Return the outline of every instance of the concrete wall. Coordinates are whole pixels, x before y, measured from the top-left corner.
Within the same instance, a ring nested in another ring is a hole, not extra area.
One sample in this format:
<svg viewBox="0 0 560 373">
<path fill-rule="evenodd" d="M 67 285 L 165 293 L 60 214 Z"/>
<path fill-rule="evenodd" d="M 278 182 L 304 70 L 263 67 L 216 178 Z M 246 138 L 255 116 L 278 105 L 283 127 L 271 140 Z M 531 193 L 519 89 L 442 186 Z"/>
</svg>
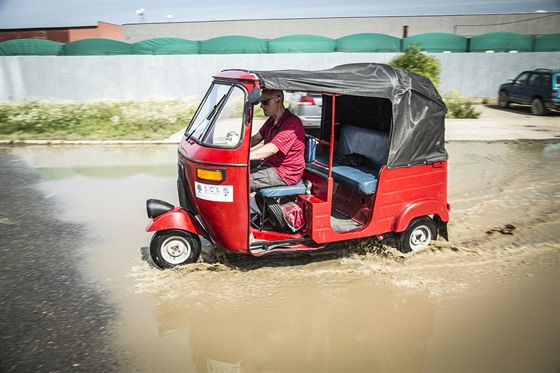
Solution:
<svg viewBox="0 0 560 373">
<path fill-rule="evenodd" d="M 530 35 L 538 35 L 556 33 L 560 32 L 560 13 L 539 13 L 445 16 L 370 17 L 291 19 L 183 22 L 125 24 L 123 27 L 125 42 L 135 42 L 158 37 L 177 37 L 192 40 L 206 40 L 217 37 L 229 35 L 241 35 L 267 39 L 296 34 L 311 34 L 334 38 L 360 33 L 380 33 L 402 38 L 404 26 L 408 26 L 408 36 L 432 32 L 452 33 L 468 37 L 491 32 L 515 32 Z"/>
<path fill-rule="evenodd" d="M 293 54 L 263 55 L 172 55 L 168 56 L 136 55 L 114 56 L 0 56 L 0 102 L 17 102 L 30 99 L 45 100 L 71 100 L 76 101 L 110 99 L 118 100 L 129 99 L 202 97 L 214 74 L 224 69 L 236 68 L 257 70 L 288 69 L 317 70 L 347 63 L 368 62 L 386 63 L 395 57 L 395 53 L 321 53 L 317 54 Z M 497 53 L 493 54 L 473 53 L 448 53 L 430 54 L 439 60 L 443 66 L 440 90 L 442 94 L 453 90 L 465 97 L 495 97 L 499 84 L 513 78 L 523 70 L 539 68 L 559 68 L 560 52 L 542 52 L 538 53 Z"/>
</svg>

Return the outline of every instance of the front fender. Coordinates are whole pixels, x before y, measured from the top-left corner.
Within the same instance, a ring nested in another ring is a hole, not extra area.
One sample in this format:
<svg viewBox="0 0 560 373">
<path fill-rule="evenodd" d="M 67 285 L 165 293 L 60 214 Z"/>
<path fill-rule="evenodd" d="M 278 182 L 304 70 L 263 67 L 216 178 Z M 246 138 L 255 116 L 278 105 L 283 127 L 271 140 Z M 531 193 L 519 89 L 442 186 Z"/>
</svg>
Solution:
<svg viewBox="0 0 560 373">
<path fill-rule="evenodd" d="M 146 232 L 163 231 L 161 230 L 177 229 L 187 231 L 204 237 L 207 234 L 198 221 L 187 212 L 179 207 L 175 207 L 175 208 L 153 219 L 146 228 Z"/>
<path fill-rule="evenodd" d="M 414 201 L 405 206 L 398 215 L 395 220 L 393 231 L 397 233 L 405 231 L 413 219 L 418 217 L 430 215 L 434 214 L 439 216 L 440 220 L 445 223 L 449 221 L 449 213 L 448 204 L 435 199 L 424 199 L 420 200 Z"/>
</svg>

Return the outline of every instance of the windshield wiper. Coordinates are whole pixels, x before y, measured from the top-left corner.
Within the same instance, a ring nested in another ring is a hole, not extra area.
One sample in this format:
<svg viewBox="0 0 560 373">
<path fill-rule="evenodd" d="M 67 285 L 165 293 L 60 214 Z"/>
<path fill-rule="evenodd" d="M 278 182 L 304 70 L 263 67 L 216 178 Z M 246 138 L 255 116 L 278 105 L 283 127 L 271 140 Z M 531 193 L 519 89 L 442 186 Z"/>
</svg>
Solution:
<svg viewBox="0 0 560 373">
<path fill-rule="evenodd" d="M 218 108 L 220 108 L 227 95 L 228 94 L 224 94 L 220 100 L 218 102 L 213 108 L 210 112 L 206 119 L 206 120 L 210 121 L 217 112 L 219 111 Z"/>
<path fill-rule="evenodd" d="M 222 105 L 227 95 L 228 94 L 224 94 L 221 98 L 213 107 L 206 118 L 206 120 L 204 121 L 199 122 L 197 126 L 192 130 L 188 136 L 187 135 L 186 141 L 190 140 L 194 134 L 202 124 L 203 122 L 207 122 L 211 120 L 216 113 L 218 112 L 218 108 Z M 200 140 L 201 136 L 200 136 L 196 139 Z M 203 134 L 207 132 L 208 131 L 204 131 Z"/>
<path fill-rule="evenodd" d="M 206 139 L 207 134 L 208 134 L 213 127 L 215 125 L 211 122 L 216 115 L 216 114 L 220 112 L 222 106 L 226 98 L 227 94 L 224 94 L 217 104 L 214 107 L 207 117 L 207 122 L 209 123 L 201 134 L 197 139 L 197 140 Z"/>
</svg>

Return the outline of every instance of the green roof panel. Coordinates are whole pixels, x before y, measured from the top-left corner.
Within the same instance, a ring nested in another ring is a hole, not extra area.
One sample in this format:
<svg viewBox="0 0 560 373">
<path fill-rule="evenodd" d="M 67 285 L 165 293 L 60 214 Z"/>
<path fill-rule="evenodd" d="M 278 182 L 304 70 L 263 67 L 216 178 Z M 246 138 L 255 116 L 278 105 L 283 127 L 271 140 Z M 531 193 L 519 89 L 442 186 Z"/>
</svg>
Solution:
<svg viewBox="0 0 560 373">
<path fill-rule="evenodd" d="M 470 37 L 470 45 L 469 52 L 487 52 L 491 51 L 496 52 L 510 52 L 514 51 L 521 52 L 531 52 L 532 48 L 533 38 L 530 36 L 522 34 L 510 32 L 493 32 Z"/>
<path fill-rule="evenodd" d="M 199 54 L 199 42 L 180 38 L 155 38 L 134 43 L 132 46 L 134 54 L 163 55 L 190 54 Z"/>
<path fill-rule="evenodd" d="M 267 43 L 265 40 L 253 37 L 245 36 L 232 36 L 226 36 L 210 39 L 200 42 L 200 54 L 233 54 L 256 53 L 267 53 Z"/>
<path fill-rule="evenodd" d="M 83 39 L 67 43 L 61 48 L 60 54 L 68 56 L 73 55 L 73 56 L 88 55 L 118 55 L 133 54 L 133 49 L 131 44 L 111 39 L 97 38 L 90 38 L 88 39 Z"/>
<path fill-rule="evenodd" d="M 403 39 L 403 49 L 407 50 L 411 44 L 419 44 L 422 51 L 431 52 L 467 52 L 467 38 L 463 36 L 447 33 L 434 32 L 436 33 L 427 33 L 411 36 Z"/>
<path fill-rule="evenodd" d="M 336 51 L 341 52 L 397 52 L 401 50 L 401 39 L 390 35 L 375 33 L 362 33 L 358 34 L 352 34 L 335 40 L 336 47 Z"/>
<path fill-rule="evenodd" d="M 334 52 L 336 48 L 336 44 L 334 39 L 316 35 L 310 35 L 303 34 L 299 35 L 290 35 L 269 40 L 269 53 L 325 53 Z"/>
<path fill-rule="evenodd" d="M 539 36 L 535 37 L 534 51 L 537 52 L 560 51 L 560 33 L 554 33 L 556 34 L 551 34 Z"/>
<path fill-rule="evenodd" d="M 21 39 L 17 39 L 0 42 L 0 55 L 6 56 L 29 55 L 58 55 L 61 48 L 64 44 L 57 42 L 43 39 L 23 38 Z"/>
</svg>

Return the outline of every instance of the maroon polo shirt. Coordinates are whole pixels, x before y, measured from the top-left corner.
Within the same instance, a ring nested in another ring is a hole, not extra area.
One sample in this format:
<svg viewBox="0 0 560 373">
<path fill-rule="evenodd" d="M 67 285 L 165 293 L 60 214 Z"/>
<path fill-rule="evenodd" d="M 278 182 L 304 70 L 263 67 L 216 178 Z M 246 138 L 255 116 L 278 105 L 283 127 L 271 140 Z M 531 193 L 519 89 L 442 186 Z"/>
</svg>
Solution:
<svg viewBox="0 0 560 373">
<path fill-rule="evenodd" d="M 264 140 L 264 144 L 272 143 L 280 150 L 271 156 L 264 159 L 265 163 L 276 169 L 277 173 L 287 185 L 293 185 L 299 182 L 303 174 L 305 166 L 304 156 L 305 138 L 305 134 L 301 120 L 287 109 L 275 125 L 274 118 L 270 117 L 264 124 L 259 131 Z"/>
</svg>

